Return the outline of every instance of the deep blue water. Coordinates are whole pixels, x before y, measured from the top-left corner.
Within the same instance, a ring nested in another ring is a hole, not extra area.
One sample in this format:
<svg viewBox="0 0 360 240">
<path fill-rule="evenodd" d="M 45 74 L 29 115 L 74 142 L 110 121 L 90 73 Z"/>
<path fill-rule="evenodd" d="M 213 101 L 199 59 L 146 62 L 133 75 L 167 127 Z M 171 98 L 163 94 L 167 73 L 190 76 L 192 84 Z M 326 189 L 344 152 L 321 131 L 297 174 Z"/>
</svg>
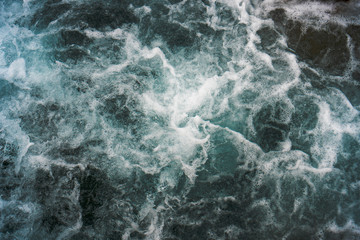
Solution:
<svg viewBox="0 0 360 240">
<path fill-rule="evenodd" d="M 356 0 L 347 1 L 213 0 L 1 0 L 0 8 L 0 239 L 70 239 L 229 240 L 259 240 L 360 239 L 360 3 Z"/>
</svg>

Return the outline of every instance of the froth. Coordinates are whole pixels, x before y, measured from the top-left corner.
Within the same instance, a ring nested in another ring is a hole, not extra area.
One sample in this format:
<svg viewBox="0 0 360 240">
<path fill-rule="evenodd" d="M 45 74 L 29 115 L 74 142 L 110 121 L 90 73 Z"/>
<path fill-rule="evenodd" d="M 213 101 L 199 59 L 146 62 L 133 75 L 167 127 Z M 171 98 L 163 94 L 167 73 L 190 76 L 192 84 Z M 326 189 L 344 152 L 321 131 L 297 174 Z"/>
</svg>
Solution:
<svg viewBox="0 0 360 240">
<path fill-rule="evenodd" d="M 300 58 L 296 51 L 288 48 L 288 36 L 265 14 L 279 6 L 284 7 L 289 21 L 297 20 L 306 22 L 299 34 L 315 19 L 323 17 L 327 21 L 333 4 L 283 2 L 273 1 L 176 1 L 139 3 L 100 3 L 68 0 L 46 2 L 52 7 L 65 9 L 65 13 L 38 30 L 26 30 L 8 24 L 0 29 L 0 43 L 10 47 L 0 52 L 0 87 L 14 92 L 1 95 L 0 137 L 17 147 L 15 172 L 24 174 L 17 190 L 37 204 L 13 203 L 29 215 L 39 207 L 36 217 L 43 224 L 33 231 L 42 231 L 45 236 L 52 226 L 55 238 L 87 237 L 92 238 L 153 239 L 190 239 L 196 237 L 214 239 L 255 239 L 259 236 L 295 237 L 300 228 L 307 237 L 317 232 L 308 219 L 317 219 L 319 230 L 341 216 L 356 230 L 360 221 L 351 213 L 356 207 L 358 186 L 357 165 L 353 163 L 359 156 L 359 114 L 342 92 L 327 82 L 341 79 Z M 30 14 L 23 22 L 43 19 L 42 2 L 24 1 Z M 80 24 L 66 10 L 83 12 Z M 328 228 L 335 232 L 349 230 L 345 222 L 340 229 Z M 0 200 L 0 209 L 11 205 L 10 201 Z M 37 182 L 26 191 L 27 182 Z M 113 12 L 112 4 L 121 10 Z M 5 33 L 12 28 L 11 37 Z M 338 16 L 330 21 L 340 21 Z"/>
</svg>

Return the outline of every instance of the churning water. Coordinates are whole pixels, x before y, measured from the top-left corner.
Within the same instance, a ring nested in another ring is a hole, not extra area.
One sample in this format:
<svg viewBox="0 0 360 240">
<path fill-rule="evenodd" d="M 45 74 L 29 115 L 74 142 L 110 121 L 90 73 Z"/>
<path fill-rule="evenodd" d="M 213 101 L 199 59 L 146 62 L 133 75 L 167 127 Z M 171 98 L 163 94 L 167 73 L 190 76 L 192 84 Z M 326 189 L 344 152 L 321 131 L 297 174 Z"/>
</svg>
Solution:
<svg viewBox="0 0 360 240">
<path fill-rule="evenodd" d="M 149 239 L 153 240 L 288 239 L 360 239 L 360 6 L 356 0 L 344 2 L 252 0 L 1 0 L 0 8 L 0 239 Z"/>
</svg>

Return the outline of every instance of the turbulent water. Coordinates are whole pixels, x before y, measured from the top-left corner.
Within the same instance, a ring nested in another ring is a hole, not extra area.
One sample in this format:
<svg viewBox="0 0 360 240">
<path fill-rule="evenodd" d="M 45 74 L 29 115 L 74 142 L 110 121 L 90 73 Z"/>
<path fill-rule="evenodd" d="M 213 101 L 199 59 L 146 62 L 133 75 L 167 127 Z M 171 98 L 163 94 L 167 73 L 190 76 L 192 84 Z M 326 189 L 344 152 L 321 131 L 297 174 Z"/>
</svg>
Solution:
<svg viewBox="0 0 360 240">
<path fill-rule="evenodd" d="M 243 239 L 247 240 L 272 239 L 360 239 L 360 2 L 246 0 L 1 0 L 0 8 L 0 239 L 105 239 L 198 240 Z"/>
</svg>

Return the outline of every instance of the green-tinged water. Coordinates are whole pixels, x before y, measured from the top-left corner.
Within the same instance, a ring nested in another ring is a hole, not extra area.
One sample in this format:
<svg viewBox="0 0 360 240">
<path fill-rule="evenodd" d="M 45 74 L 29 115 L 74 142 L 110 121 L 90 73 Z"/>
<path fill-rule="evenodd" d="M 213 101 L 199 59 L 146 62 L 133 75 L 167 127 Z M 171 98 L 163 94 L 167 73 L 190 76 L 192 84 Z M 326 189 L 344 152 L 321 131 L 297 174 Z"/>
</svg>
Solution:
<svg viewBox="0 0 360 240">
<path fill-rule="evenodd" d="M 360 239 L 360 18 L 360 6 L 355 0 L 344 3 L 320 1 L 297 2 L 234 0 L 99 1 L 91 0 L 2 0 L 0 7 L 0 239 L 114 239 L 185 240 L 338 239 Z"/>
</svg>

